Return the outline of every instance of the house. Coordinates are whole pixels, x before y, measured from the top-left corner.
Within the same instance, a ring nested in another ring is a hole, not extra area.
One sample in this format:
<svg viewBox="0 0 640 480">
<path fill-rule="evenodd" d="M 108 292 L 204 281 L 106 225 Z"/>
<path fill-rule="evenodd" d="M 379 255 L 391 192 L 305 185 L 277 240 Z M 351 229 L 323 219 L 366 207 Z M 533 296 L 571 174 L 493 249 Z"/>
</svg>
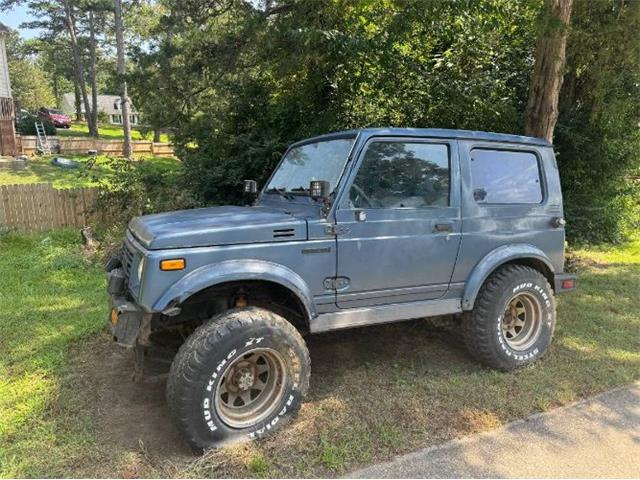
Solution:
<svg viewBox="0 0 640 480">
<path fill-rule="evenodd" d="M 0 155 L 12 156 L 17 154 L 17 149 L 14 125 L 14 106 L 11 91 L 8 67 L 8 62 L 5 43 L 5 38 L 10 32 L 9 28 L 0 22 Z"/>
<path fill-rule="evenodd" d="M 99 115 L 107 115 L 109 123 L 118 125 L 122 124 L 121 98 L 117 95 L 107 95 L 99 94 L 97 97 Z M 76 115 L 75 98 L 75 93 L 64 93 L 62 99 L 62 110 L 74 119 Z M 136 110 L 130 99 L 129 101 L 129 116 L 131 125 L 139 125 L 139 114 Z M 84 118 L 85 112 L 84 107 L 81 103 L 81 117 Z"/>
</svg>

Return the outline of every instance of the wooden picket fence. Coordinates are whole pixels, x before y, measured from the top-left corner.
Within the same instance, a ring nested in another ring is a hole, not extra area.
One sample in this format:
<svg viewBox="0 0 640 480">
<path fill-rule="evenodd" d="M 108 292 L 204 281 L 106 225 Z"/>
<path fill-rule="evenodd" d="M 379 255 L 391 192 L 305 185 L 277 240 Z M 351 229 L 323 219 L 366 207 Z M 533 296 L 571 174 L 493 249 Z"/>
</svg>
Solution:
<svg viewBox="0 0 640 480">
<path fill-rule="evenodd" d="M 37 232 L 62 227 L 82 227 L 88 225 L 96 214 L 93 207 L 98 192 L 97 188 L 84 188 L 56 189 L 50 184 L 29 184 L 25 185 L 0 185 L 0 228 L 14 229 L 26 232 Z"/>
</svg>

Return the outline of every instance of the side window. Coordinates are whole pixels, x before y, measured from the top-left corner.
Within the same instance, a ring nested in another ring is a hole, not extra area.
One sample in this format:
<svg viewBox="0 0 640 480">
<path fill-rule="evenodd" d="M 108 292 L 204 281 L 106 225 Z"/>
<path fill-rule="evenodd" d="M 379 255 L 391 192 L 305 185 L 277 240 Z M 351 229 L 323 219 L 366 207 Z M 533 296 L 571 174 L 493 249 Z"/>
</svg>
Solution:
<svg viewBox="0 0 640 480">
<path fill-rule="evenodd" d="M 375 142 L 369 146 L 349 194 L 349 198 L 352 208 L 417 208 L 433 206 L 447 206 L 449 202 L 449 150 L 447 145 L 441 144 L 397 142 Z"/>
<path fill-rule="evenodd" d="M 471 166 L 472 188 L 474 200 L 478 203 L 497 204 L 536 204 L 541 203 L 543 198 L 539 165 L 537 157 L 533 153 L 501 150 L 479 149 L 472 149 L 471 154 Z"/>
</svg>

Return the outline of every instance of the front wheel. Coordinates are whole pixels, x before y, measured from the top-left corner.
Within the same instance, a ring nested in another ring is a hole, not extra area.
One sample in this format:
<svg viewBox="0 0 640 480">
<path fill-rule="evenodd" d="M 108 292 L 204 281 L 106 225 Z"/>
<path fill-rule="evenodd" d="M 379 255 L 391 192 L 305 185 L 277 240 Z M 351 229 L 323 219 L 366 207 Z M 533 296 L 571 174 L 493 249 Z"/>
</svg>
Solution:
<svg viewBox="0 0 640 480">
<path fill-rule="evenodd" d="M 480 290 L 473 310 L 463 321 L 465 342 L 471 354 L 482 363 L 499 370 L 508 371 L 531 364 L 545 354 L 551 342 L 556 321 L 555 301 L 552 289 L 545 277 L 539 272 L 532 268 L 520 265 L 509 265 L 499 269 L 488 278 Z"/>
<path fill-rule="evenodd" d="M 297 414 L 309 384 L 310 360 L 304 341 L 296 329 L 282 317 L 265 309 L 251 307 L 226 312 L 213 318 L 197 329 L 181 347 L 172 365 L 167 385 L 167 397 L 169 406 L 181 431 L 194 450 L 201 450 L 237 440 L 259 438 L 279 428 Z"/>
</svg>

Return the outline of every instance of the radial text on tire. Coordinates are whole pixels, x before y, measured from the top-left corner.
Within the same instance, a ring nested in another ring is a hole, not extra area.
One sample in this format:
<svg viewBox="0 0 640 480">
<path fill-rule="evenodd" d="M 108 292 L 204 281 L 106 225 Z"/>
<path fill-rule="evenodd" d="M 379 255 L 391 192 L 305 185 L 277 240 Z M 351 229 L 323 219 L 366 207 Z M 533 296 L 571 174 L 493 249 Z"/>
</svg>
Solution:
<svg viewBox="0 0 640 480">
<path fill-rule="evenodd" d="M 484 283 L 476 299 L 473 311 L 463 321 L 465 342 L 470 353 L 479 361 L 491 367 L 504 371 L 509 371 L 531 364 L 543 356 L 551 343 L 556 321 L 555 301 L 552 289 L 544 275 L 532 268 L 521 265 L 507 265 L 492 273 Z"/>
<path fill-rule="evenodd" d="M 167 401 L 179 428 L 194 450 L 202 450 L 238 440 L 259 438 L 279 428 L 296 415 L 309 386 L 310 366 L 309 353 L 299 332 L 282 317 L 266 309 L 250 307 L 225 312 L 211 319 L 196 330 L 181 347 L 172 365 L 167 385 Z"/>
</svg>

